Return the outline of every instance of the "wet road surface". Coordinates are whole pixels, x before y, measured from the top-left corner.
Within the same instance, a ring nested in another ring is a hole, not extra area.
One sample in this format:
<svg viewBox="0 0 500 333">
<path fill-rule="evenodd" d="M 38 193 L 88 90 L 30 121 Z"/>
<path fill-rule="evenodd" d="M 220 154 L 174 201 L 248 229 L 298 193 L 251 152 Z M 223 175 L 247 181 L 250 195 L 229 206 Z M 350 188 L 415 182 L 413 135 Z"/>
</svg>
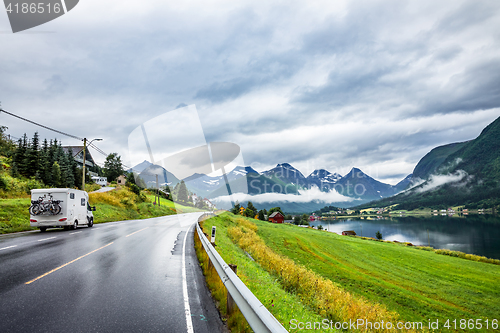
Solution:
<svg viewBox="0 0 500 333">
<path fill-rule="evenodd" d="M 43 233 L 35 231 L 0 236 L 0 332 L 221 332 L 225 330 L 205 284 L 193 247 L 194 224 L 201 213 L 191 213 L 150 219 L 96 224 L 93 228 L 83 227 L 70 231 L 50 229 Z"/>
</svg>

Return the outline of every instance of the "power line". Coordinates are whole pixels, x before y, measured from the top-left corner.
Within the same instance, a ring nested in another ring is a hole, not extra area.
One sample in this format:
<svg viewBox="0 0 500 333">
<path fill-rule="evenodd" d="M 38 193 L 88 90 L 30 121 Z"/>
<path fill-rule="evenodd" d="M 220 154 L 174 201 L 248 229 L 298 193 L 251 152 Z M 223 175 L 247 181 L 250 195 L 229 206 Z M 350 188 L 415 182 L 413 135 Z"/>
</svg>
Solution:
<svg viewBox="0 0 500 333">
<path fill-rule="evenodd" d="M 14 114 L 3 109 L 0 109 L 0 111 L 17 118 L 41 127 L 60 134 L 73 138 L 78 140 L 83 141 L 83 138 L 78 137 L 49 127 L 35 122 L 30 120 Z"/>
<path fill-rule="evenodd" d="M 82 141 L 85 139 L 63 132 L 49 127 L 30 120 L 14 114 L 5 110 L 1 108 L 0 107 L 0 111 L 12 116 L 30 123 L 60 134 L 76 139 L 80 141 Z M 105 156 L 107 158 L 108 154 L 94 144 L 90 142 L 89 146 L 93 148 L 98 152 Z M 129 168 L 129 167 L 125 165 L 122 163 L 123 167 Z"/>
<path fill-rule="evenodd" d="M 91 147 L 97 151 L 98 152 L 102 154 L 107 157 L 110 154 L 108 154 L 98 147 L 93 143 L 89 144 L 89 147 Z M 122 162 L 122 166 L 127 169 L 131 169 L 132 168 L 128 166 L 123 163 Z"/>
<path fill-rule="evenodd" d="M 92 147 L 93 148 L 98 152 L 107 157 L 109 155 L 106 153 L 101 149 L 94 144 L 92 143 L 88 145 L 90 146 L 88 147 Z"/>
</svg>

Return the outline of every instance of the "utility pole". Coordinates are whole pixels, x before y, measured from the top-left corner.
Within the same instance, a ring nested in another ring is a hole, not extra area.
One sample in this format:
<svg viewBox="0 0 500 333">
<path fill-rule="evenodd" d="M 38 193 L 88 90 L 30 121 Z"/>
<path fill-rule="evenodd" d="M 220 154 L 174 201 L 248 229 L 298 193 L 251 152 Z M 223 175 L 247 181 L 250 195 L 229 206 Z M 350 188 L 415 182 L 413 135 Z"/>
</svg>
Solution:
<svg viewBox="0 0 500 333">
<path fill-rule="evenodd" d="M 82 166 L 83 171 L 82 184 L 82 189 L 84 192 L 85 188 L 85 172 L 86 156 L 86 152 L 87 140 L 85 137 L 83 140 L 84 144 L 83 151 L 83 159 L 82 163 L 83 167 Z M 89 145 L 94 141 L 100 141 L 103 139 L 94 139 L 90 141 Z"/>
<path fill-rule="evenodd" d="M 157 190 L 158 202 L 158 206 L 160 206 L 160 202 L 159 189 L 158 176 L 156 173 L 156 178 Z"/>
<path fill-rule="evenodd" d="M 85 170 L 86 148 L 86 144 L 87 140 L 85 137 L 83 140 L 84 144 L 83 153 L 83 164 L 82 162 L 83 168 L 82 166 L 83 171 L 82 184 L 82 190 L 85 191 Z"/>
</svg>

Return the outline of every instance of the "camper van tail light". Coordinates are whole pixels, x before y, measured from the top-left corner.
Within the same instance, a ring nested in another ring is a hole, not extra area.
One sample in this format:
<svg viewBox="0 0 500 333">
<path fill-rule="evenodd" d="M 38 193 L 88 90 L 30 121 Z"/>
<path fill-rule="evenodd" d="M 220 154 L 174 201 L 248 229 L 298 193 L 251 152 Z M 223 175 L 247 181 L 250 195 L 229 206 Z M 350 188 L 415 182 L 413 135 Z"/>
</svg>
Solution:
<svg viewBox="0 0 500 333">
<path fill-rule="evenodd" d="M 34 219 L 30 219 L 30 222 L 36 222 L 38 221 Z"/>
<path fill-rule="evenodd" d="M 58 220 L 61 222 L 63 222 L 67 220 L 67 218 L 62 218 Z"/>
</svg>

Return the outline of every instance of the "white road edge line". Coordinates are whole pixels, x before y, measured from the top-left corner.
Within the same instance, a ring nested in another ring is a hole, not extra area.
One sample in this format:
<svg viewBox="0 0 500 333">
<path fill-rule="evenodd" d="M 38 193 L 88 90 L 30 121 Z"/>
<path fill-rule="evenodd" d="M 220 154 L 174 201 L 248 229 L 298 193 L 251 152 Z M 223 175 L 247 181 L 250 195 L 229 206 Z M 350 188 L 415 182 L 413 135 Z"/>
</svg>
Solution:
<svg viewBox="0 0 500 333">
<path fill-rule="evenodd" d="M 185 250 L 186 246 L 187 236 L 191 227 L 189 227 L 186 232 L 184 239 L 182 257 L 182 279 L 183 293 L 185 310 L 187 329 L 187 333 L 194 333 L 189 302 L 188 294 L 186 277 L 185 254 Z"/>
<path fill-rule="evenodd" d="M 81 233 L 83 231 L 77 231 L 79 232 L 74 232 L 70 233 L 70 235 L 77 234 L 77 233 Z"/>
<path fill-rule="evenodd" d="M 14 246 L 3 247 L 5 248 L 0 248 L 0 250 L 3 250 L 11 248 L 17 247 L 17 245 L 12 245 Z"/>
<path fill-rule="evenodd" d="M 55 236 L 53 237 L 47 238 L 38 240 L 38 242 L 52 239 L 53 239 L 57 238 Z"/>
</svg>

